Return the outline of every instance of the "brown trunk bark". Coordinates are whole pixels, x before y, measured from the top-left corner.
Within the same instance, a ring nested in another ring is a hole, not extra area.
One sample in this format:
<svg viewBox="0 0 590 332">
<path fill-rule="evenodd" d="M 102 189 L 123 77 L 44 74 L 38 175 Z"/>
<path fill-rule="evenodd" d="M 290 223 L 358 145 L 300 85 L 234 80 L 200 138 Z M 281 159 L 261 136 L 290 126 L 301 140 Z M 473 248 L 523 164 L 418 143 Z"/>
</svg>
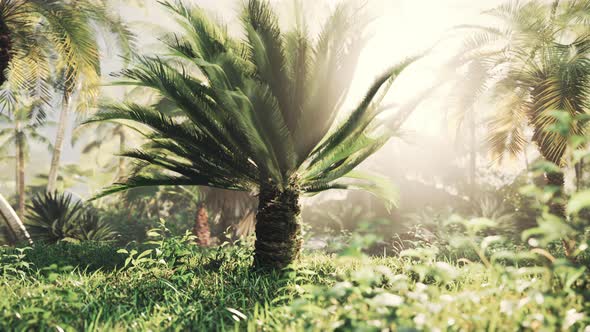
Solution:
<svg viewBox="0 0 590 332">
<path fill-rule="evenodd" d="M 298 258 L 301 250 L 302 242 L 302 236 L 300 218 L 299 191 L 295 188 L 288 188 L 282 191 L 273 186 L 268 185 L 264 185 L 260 187 L 259 200 L 259 205 L 256 217 L 256 224 L 255 229 L 256 235 L 254 263 L 257 268 L 270 269 L 281 269 L 286 267 Z"/>
<path fill-rule="evenodd" d="M 204 204 L 200 204 L 197 211 L 197 215 L 195 220 L 195 224 L 193 228 L 193 233 L 197 238 L 197 243 L 199 246 L 206 247 L 210 245 L 210 231 L 208 219 L 208 215 L 206 207 Z"/>
<path fill-rule="evenodd" d="M 24 219 L 25 217 L 25 157 L 24 148 L 22 145 L 22 140 L 21 138 L 20 146 L 18 150 L 18 214 L 19 218 Z"/>
<path fill-rule="evenodd" d="M 582 188 L 583 173 L 584 165 L 584 159 L 581 159 L 579 162 L 574 165 L 575 174 L 576 186 L 576 191 L 580 191 Z"/>
<path fill-rule="evenodd" d="M 567 220 L 567 217 L 565 209 L 565 197 L 564 188 L 565 184 L 563 172 L 559 172 L 545 173 L 546 181 L 547 185 L 555 188 L 556 190 L 553 198 L 549 204 L 549 212 L 554 215 L 564 220 Z M 576 261 L 572 256 L 574 250 L 576 245 L 576 240 L 571 238 L 562 238 L 562 244 L 566 258 L 574 262 Z"/>
<path fill-rule="evenodd" d="M 545 174 L 546 180 L 547 185 L 555 188 L 556 192 L 555 193 L 554 198 L 550 203 L 549 208 L 549 212 L 552 214 L 565 219 L 566 215 L 565 212 L 565 208 L 563 200 L 564 180 L 564 176 L 562 172 L 558 172 L 556 173 L 549 173 Z"/>
<path fill-rule="evenodd" d="M 12 41 L 10 36 L 10 32 L 8 28 L 4 22 L 0 20 L 0 86 L 4 84 L 7 79 L 6 75 L 6 71 L 9 67 L 12 55 L 11 56 L 12 50 Z"/>
</svg>

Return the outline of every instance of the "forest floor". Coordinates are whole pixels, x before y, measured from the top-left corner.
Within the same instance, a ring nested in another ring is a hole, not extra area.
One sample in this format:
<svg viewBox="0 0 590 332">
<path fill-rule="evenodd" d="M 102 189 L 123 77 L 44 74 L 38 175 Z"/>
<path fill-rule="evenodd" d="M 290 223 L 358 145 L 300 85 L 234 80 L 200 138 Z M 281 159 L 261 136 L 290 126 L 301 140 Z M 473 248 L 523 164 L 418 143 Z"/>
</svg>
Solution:
<svg viewBox="0 0 590 332">
<path fill-rule="evenodd" d="M 583 268 L 564 264 L 522 266 L 489 262 L 457 261 L 431 256 L 429 249 L 409 251 L 404 257 L 367 257 L 354 250 L 337 254 L 305 252 L 295 269 L 272 273 L 256 271 L 251 268 L 251 250 L 243 246 L 201 249 L 181 239 L 154 241 L 149 249 L 119 250 L 108 245 L 92 243 L 79 244 L 63 243 L 20 250 L 5 248 L 0 251 L 0 330 L 103 331 L 193 330 L 198 331 L 233 330 L 266 331 L 359 331 L 447 331 L 505 331 L 520 330 L 543 331 L 590 331 L 588 313 L 588 278 Z"/>
</svg>

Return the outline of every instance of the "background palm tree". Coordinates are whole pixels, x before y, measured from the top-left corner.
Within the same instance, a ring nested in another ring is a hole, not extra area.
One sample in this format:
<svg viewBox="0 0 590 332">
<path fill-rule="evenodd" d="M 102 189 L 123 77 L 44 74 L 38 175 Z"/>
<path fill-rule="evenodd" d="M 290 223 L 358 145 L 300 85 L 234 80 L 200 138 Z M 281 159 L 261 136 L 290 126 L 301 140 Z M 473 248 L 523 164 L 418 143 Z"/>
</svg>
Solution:
<svg viewBox="0 0 590 332">
<path fill-rule="evenodd" d="M 98 43 L 100 34 L 96 27 L 102 28 L 102 34 L 107 33 L 111 36 L 115 36 L 119 41 L 119 47 L 128 58 L 132 50 L 133 38 L 132 34 L 118 16 L 109 11 L 107 1 L 93 1 L 83 0 L 66 5 L 71 12 L 70 17 L 77 24 L 70 30 L 77 30 L 73 37 L 77 39 L 71 42 L 83 45 L 84 52 L 75 53 L 72 57 L 63 59 L 60 77 L 61 75 L 62 106 L 60 111 L 55 141 L 55 147 L 53 151 L 48 178 L 47 191 L 52 192 L 56 190 L 60 161 L 65 135 L 65 131 L 71 106 L 76 103 L 79 111 L 88 110 L 96 104 L 100 82 L 100 60 Z"/>
<path fill-rule="evenodd" d="M 16 109 L 7 115 L 0 115 L 0 140 L 2 143 L 0 146 L 0 155 L 6 155 L 9 148 L 13 147 L 15 152 L 16 176 L 16 185 L 18 201 L 18 217 L 24 218 L 25 202 L 25 191 L 26 187 L 25 174 L 25 163 L 29 153 L 30 144 L 34 141 L 47 145 L 51 149 L 51 142 L 38 131 L 46 125 L 46 114 L 42 107 L 40 102 L 26 102 L 26 96 L 21 96 L 20 100 L 22 104 L 18 105 Z"/>
<path fill-rule="evenodd" d="M 501 21 L 500 26 L 478 26 L 470 38 L 467 43 L 467 51 L 460 57 L 467 63 L 478 60 L 484 67 L 487 78 L 484 88 L 491 90 L 498 105 L 489 123 L 489 142 L 492 153 L 500 160 L 505 154 L 516 155 L 521 154 L 530 141 L 525 132 L 528 127 L 532 130 L 531 140 L 537 147 L 542 157 L 560 167 L 564 166 L 563 158 L 569 137 L 584 134 L 587 128 L 573 121 L 566 130 L 556 130 L 558 112 L 564 112 L 574 117 L 588 112 L 588 90 L 590 81 L 589 42 L 590 22 L 585 17 L 584 8 L 590 8 L 590 1 L 556 1 L 549 3 L 512 1 L 486 13 Z M 562 172 L 546 172 L 547 183 L 557 188 L 559 192 L 563 191 L 564 179 Z M 563 205 L 555 204 L 550 208 L 553 213 L 563 216 Z"/>
<path fill-rule="evenodd" d="M 524 151 L 530 139 L 525 134 L 528 127 L 533 132 L 530 141 L 534 143 L 545 160 L 557 166 L 545 168 L 546 183 L 554 190 L 553 200 L 549 203 L 549 212 L 562 218 L 566 217 L 563 201 L 564 183 L 565 152 L 572 138 L 585 135 L 587 131 L 586 121 L 573 121 L 589 112 L 588 103 L 588 94 L 590 86 L 590 21 L 588 17 L 590 1 L 584 0 L 556 1 L 550 3 L 513 1 L 487 12 L 502 23 L 499 27 L 479 26 L 468 44 L 469 51 L 464 54 L 463 59 L 483 58 L 487 66 L 487 73 L 495 79 L 491 86 L 498 104 L 490 122 L 489 141 L 492 152 L 501 159 L 506 152 L 514 156 Z M 564 251 L 569 257 L 576 243 L 569 239 L 563 239 Z M 579 149 L 587 147 L 578 144 Z"/>
<path fill-rule="evenodd" d="M 289 264 L 298 256 L 301 246 L 301 233 L 299 196 L 304 193 L 313 194 L 330 189 L 362 188 L 391 199 L 392 191 L 382 178 L 354 172 L 354 168 L 385 143 L 403 120 L 392 128 L 386 128 L 376 121 L 380 102 L 395 78 L 412 60 L 405 61 L 379 77 L 356 108 L 334 128 L 335 120 L 346 97 L 365 38 L 363 33 L 364 19 L 352 14 L 355 9 L 340 5 L 328 20 L 315 42 L 308 36 L 304 23 L 285 33 L 280 30 L 277 18 L 266 1 L 251 0 L 247 4 L 242 18 L 246 35 L 245 42 L 230 37 L 224 27 L 209 20 L 200 8 L 165 3 L 183 28 L 183 35 L 172 35 L 166 42 L 172 55 L 169 61 L 161 57 L 139 57 L 136 66 L 120 75 L 130 84 L 153 88 L 170 100 L 184 116 L 180 117 L 167 116 L 153 107 L 129 103 L 110 105 L 87 122 L 114 120 L 129 120 L 148 128 L 141 131 L 149 141 L 140 148 L 123 154 L 140 162 L 158 167 L 158 174 L 132 173 L 126 180 L 105 190 L 102 196 L 137 187 L 159 185 L 194 185 L 257 193 L 259 201 L 256 224 L 255 265 L 263 267 L 281 268 Z"/>
<path fill-rule="evenodd" d="M 117 37 L 119 49 L 123 50 L 125 55 L 129 56 L 133 43 L 132 35 L 120 18 L 109 11 L 105 0 L 92 1 L 82 0 L 71 2 L 60 0 L 0 0 L 0 69 L 3 73 L 0 77 L 0 86 L 8 79 L 19 85 L 29 89 L 34 86 L 39 98 L 48 103 L 51 98 L 48 87 L 53 76 L 58 76 L 56 82 L 62 93 L 62 105 L 59 117 L 47 188 L 50 192 L 55 190 L 61 154 L 70 107 L 75 99 L 80 109 L 88 109 L 96 102 L 100 80 L 100 60 L 98 43 L 100 32 Z M 11 102 L 12 95 L 1 95 L 0 102 Z"/>
</svg>

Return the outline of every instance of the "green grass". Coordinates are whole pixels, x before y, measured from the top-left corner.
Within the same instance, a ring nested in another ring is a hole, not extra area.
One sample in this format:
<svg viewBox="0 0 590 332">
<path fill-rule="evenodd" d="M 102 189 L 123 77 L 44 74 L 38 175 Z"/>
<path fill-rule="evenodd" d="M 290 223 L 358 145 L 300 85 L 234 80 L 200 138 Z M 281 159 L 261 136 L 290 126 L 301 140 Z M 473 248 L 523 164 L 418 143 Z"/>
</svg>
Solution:
<svg viewBox="0 0 590 332">
<path fill-rule="evenodd" d="M 97 244 L 63 244 L 25 251 L 21 254 L 14 250 L 5 249 L 1 255 L 3 269 L 0 278 L 0 330 L 104 330 L 115 331 L 138 330 L 251 330 L 287 331 L 364 330 L 452 330 L 456 331 L 507 330 L 583 330 L 589 322 L 584 305 L 588 290 L 583 274 L 574 275 L 579 269 L 567 264 L 530 267 L 485 266 L 476 262 L 461 265 L 404 258 L 376 258 L 329 255 L 320 253 L 305 253 L 295 269 L 281 273 L 265 273 L 252 270 L 249 249 L 242 246 L 229 246 L 219 249 L 200 249 L 179 238 L 153 242 L 139 253 L 124 254 Z M 79 267 L 67 269 L 66 264 L 76 262 L 68 254 L 74 251 L 85 252 L 76 263 Z M 103 269 L 97 269 L 91 259 L 93 251 L 100 262 L 111 262 Z M 42 264 L 40 256 L 44 252 L 51 257 L 52 265 Z M 568 278 L 574 281 L 568 286 Z"/>
</svg>

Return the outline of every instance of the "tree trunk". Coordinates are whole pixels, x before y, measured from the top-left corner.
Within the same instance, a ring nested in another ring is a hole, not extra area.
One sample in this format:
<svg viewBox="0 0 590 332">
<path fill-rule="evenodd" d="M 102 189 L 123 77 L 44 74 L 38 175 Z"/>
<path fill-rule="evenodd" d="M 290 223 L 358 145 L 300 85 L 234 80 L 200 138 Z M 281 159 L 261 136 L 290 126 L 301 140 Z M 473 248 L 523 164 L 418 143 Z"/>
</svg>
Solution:
<svg viewBox="0 0 590 332">
<path fill-rule="evenodd" d="M 12 41 L 10 36 L 10 32 L 8 28 L 4 22 L 0 20 L 0 86 L 2 86 L 7 79 L 5 73 L 8 68 L 9 67 L 12 55 L 11 56 L 12 50 Z"/>
<path fill-rule="evenodd" d="M 557 172 L 553 173 L 545 173 L 546 181 L 547 185 L 556 188 L 556 192 L 553 199 L 550 203 L 549 208 L 550 213 L 559 217 L 565 219 L 566 215 L 565 212 L 565 208 L 563 200 L 564 182 L 564 174 L 561 172 Z"/>
<path fill-rule="evenodd" d="M 117 177 L 119 180 L 123 179 L 125 172 L 125 161 L 124 157 L 119 157 L 118 164 L 118 171 Z M 122 154 L 125 150 L 126 141 L 124 132 L 124 130 L 121 126 L 119 136 L 119 150 Z"/>
<path fill-rule="evenodd" d="M 584 159 L 582 158 L 579 162 L 574 165 L 575 175 L 576 187 L 576 191 L 580 191 L 582 188 L 583 175 L 584 163 Z"/>
<path fill-rule="evenodd" d="M 17 184 L 18 210 L 18 216 L 22 219 L 24 219 L 25 211 L 25 162 L 24 147 L 22 133 L 18 133 L 16 144 L 17 160 L 16 164 L 17 180 Z M 19 124 L 16 125 L 19 126 Z"/>
<path fill-rule="evenodd" d="M 194 226 L 193 229 L 193 233 L 197 238 L 197 243 L 199 246 L 206 247 L 210 245 L 210 231 L 208 219 L 208 215 L 207 210 L 205 205 L 201 203 L 198 208 Z"/>
<path fill-rule="evenodd" d="M 57 183 L 58 173 L 60 165 L 60 161 L 68 118 L 69 109 L 70 97 L 64 98 L 63 106 L 60 113 L 56 136 L 50 168 L 48 178 L 47 188 L 47 192 L 52 193 L 56 191 L 57 187 Z"/>
<path fill-rule="evenodd" d="M 549 212 L 554 215 L 564 220 L 568 220 L 567 219 L 565 208 L 564 195 L 564 184 L 565 186 L 564 176 L 563 172 L 556 172 L 552 173 L 547 173 L 545 174 L 547 185 L 551 186 L 557 189 L 556 194 L 555 192 L 554 197 L 549 204 Z M 566 258 L 570 259 L 570 260 L 575 262 L 575 260 L 572 256 L 576 246 L 576 240 L 571 238 L 562 238 L 562 244 Z"/>
<path fill-rule="evenodd" d="M 23 224 L 15 212 L 10 205 L 0 193 L 0 221 L 4 221 L 8 227 L 9 230 L 13 236 L 17 240 L 26 240 L 31 244 L 33 243 L 28 232 Z"/>
<path fill-rule="evenodd" d="M 257 268 L 281 269 L 287 266 L 296 260 L 300 254 L 302 243 L 302 238 L 300 218 L 299 191 L 295 188 L 288 188 L 281 192 L 277 187 L 266 185 L 262 185 L 260 189 L 259 198 L 259 205 L 256 217 L 256 224 L 255 229 L 256 235 L 254 263 Z"/>
<path fill-rule="evenodd" d="M 477 151 L 476 134 L 475 109 L 471 109 L 469 116 L 469 135 L 470 139 L 469 144 L 469 190 L 469 196 L 472 201 L 475 201 L 476 189 L 476 178 L 477 156 L 476 149 Z"/>
</svg>

